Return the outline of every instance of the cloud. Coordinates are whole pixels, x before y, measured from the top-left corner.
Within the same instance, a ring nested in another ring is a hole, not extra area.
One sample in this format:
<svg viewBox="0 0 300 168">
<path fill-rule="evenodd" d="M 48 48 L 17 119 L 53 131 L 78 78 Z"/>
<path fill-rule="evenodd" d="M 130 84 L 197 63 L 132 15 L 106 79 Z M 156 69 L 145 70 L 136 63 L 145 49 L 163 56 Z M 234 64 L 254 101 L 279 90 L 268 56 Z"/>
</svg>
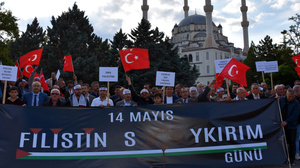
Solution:
<svg viewBox="0 0 300 168">
<path fill-rule="evenodd" d="M 231 0 L 221 11 L 225 13 L 240 13 L 241 1 L 235 0 Z M 246 5 L 248 8 L 248 12 L 254 12 L 256 10 L 255 3 L 251 1 L 246 1 Z"/>
</svg>

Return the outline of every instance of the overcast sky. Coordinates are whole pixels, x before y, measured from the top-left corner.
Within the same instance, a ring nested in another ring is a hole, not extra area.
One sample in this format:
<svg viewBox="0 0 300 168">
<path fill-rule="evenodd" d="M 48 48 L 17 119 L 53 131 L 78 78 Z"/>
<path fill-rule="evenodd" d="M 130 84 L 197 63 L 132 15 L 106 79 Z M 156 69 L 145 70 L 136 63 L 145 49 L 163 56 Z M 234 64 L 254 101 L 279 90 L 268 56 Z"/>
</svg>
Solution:
<svg viewBox="0 0 300 168">
<path fill-rule="evenodd" d="M 115 33 L 121 28 L 127 33 L 138 25 L 142 17 L 141 7 L 143 0 L 76 0 L 79 9 L 84 11 L 94 28 L 94 33 L 103 38 L 112 39 Z M 288 30 L 290 25 L 295 24 L 287 19 L 294 15 L 300 10 L 300 0 L 246 0 L 248 8 L 249 34 L 249 39 L 256 44 L 268 34 L 277 43 L 281 43 L 282 39 L 281 30 Z M 32 23 L 34 17 L 37 17 L 40 24 L 43 28 L 52 27 L 50 21 L 52 16 L 57 17 L 73 6 L 75 0 L 53 0 L 49 1 L 37 0 L 0 0 L 5 2 L 4 8 L 12 11 L 13 15 L 19 19 L 18 23 L 21 31 L 26 31 L 26 25 Z M 217 25 L 220 23 L 223 27 L 223 34 L 237 47 L 243 48 L 243 37 L 241 23 L 242 19 L 242 15 L 240 11 L 241 0 L 211 0 L 214 7 L 213 16 L 213 22 Z M 151 23 L 153 28 L 157 27 L 168 36 L 170 37 L 173 26 L 184 18 L 183 5 L 184 0 L 148 0 L 149 9 L 148 14 L 148 18 Z M 201 15 L 205 15 L 203 8 L 205 4 L 205 0 L 188 0 L 189 9 L 189 15 L 194 15 L 195 11 Z"/>
</svg>

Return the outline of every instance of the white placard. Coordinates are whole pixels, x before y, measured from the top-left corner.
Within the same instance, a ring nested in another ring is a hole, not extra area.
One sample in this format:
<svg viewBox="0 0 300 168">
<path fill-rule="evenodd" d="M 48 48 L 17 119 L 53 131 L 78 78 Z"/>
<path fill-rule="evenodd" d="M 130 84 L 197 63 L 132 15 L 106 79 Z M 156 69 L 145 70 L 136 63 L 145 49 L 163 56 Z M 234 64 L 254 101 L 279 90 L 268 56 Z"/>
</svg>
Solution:
<svg viewBox="0 0 300 168">
<path fill-rule="evenodd" d="M 223 59 L 219 60 L 215 60 L 215 67 L 216 73 L 221 73 L 221 72 L 223 69 L 231 59 Z"/>
<path fill-rule="evenodd" d="M 12 66 L 8 66 L 0 65 L 0 80 L 7 81 L 16 81 L 17 79 L 17 75 L 18 67 Z"/>
<path fill-rule="evenodd" d="M 265 67 L 267 62 L 265 61 L 257 61 L 256 63 L 255 61 L 256 67 L 257 72 L 265 71 Z"/>
<path fill-rule="evenodd" d="M 56 79 L 58 82 L 60 75 L 60 71 L 58 70 L 56 74 Z"/>
<path fill-rule="evenodd" d="M 156 76 L 156 86 L 170 86 L 174 87 L 175 81 L 175 73 L 173 72 L 167 72 L 161 71 L 157 71 Z"/>
<path fill-rule="evenodd" d="M 278 62 L 276 61 L 268 61 L 265 65 L 265 71 L 263 72 L 267 73 L 278 72 Z"/>
<path fill-rule="evenodd" d="M 2 62 L 0 60 L 0 65 L 2 65 Z"/>
<path fill-rule="evenodd" d="M 118 67 L 99 67 L 99 81 L 102 82 L 118 82 Z"/>
</svg>

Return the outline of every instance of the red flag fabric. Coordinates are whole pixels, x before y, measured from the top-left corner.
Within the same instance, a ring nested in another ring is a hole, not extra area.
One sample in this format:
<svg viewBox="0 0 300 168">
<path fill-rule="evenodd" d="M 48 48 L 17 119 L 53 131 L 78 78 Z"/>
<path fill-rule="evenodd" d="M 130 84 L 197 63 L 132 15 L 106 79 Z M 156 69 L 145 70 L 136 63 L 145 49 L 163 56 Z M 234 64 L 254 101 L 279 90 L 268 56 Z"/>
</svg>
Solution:
<svg viewBox="0 0 300 168">
<path fill-rule="evenodd" d="M 298 67 L 300 68 L 300 54 L 293 56 L 292 58 L 297 66 Z"/>
<path fill-rule="evenodd" d="M 28 65 L 39 65 L 41 57 L 43 50 L 44 49 L 38 49 L 33 51 L 32 51 L 20 57 L 20 67 L 23 68 L 27 66 Z"/>
<path fill-rule="evenodd" d="M 71 55 L 67 55 L 69 56 L 64 56 L 64 64 L 63 71 L 74 72 L 73 66 L 72 59 Z"/>
<path fill-rule="evenodd" d="M 15 66 L 18 67 L 17 76 L 17 78 L 20 78 L 22 72 L 18 62 L 17 60 Z"/>
<path fill-rule="evenodd" d="M 224 77 L 225 78 L 226 78 L 240 84 L 244 86 L 247 86 L 246 73 L 247 70 L 251 68 L 240 62 L 234 58 L 232 58 L 227 64 L 224 68 L 221 73 Z"/>
<path fill-rule="evenodd" d="M 119 51 L 120 56 L 125 72 L 129 71 L 133 69 L 146 69 L 150 68 L 150 63 L 149 58 L 148 49 L 134 48 L 129 48 L 131 49 L 126 49 Z"/>
<path fill-rule="evenodd" d="M 24 69 L 22 73 L 24 73 L 22 74 L 28 78 L 30 78 L 30 76 L 31 72 L 35 69 L 30 65 L 27 65 Z"/>
<path fill-rule="evenodd" d="M 45 78 L 43 74 L 42 69 L 41 68 L 40 77 L 39 75 L 40 79 L 41 86 L 42 86 L 44 91 L 48 91 L 49 93 L 49 88 L 45 80 Z"/>
<path fill-rule="evenodd" d="M 249 94 L 246 89 L 245 89 L 243 85 L 241 85 L 241 88 L 243 88 L 245 92 L 245 95 L 246 97 L 250 95 Z"/>
<path fill-rule="evenodd" d="M 224 79 L 224 78 L 220 73 L 216 73 L 215 79 L 216 81 L 216 83 L 212 86 L 217 89 L 222 86 Z"/>
<path fill-rule="evenodd" d="M 295 70 L 297 73 L 300 79 L 300 67 L 296 66 L 295 69 Z"/>
</svg>

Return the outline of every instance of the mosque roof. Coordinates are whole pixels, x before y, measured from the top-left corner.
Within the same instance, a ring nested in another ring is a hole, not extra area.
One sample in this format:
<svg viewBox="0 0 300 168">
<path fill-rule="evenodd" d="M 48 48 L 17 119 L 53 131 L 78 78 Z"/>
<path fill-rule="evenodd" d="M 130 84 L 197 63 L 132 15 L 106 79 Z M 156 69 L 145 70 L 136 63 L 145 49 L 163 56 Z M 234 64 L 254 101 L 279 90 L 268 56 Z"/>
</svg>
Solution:
<svg viewBox="0 0 300 168">
<path fill-rule="evenodd" d="M 206 25 L 206 17 L 202 15 L 200 15 L 194 14 L 196 15 L 191 15 L 181 21 L 178 26 L 180 27 L 185 26 L 192 24 L 201 25 Z M 213 24 L 215 27 L 214 21 Z"/>
</svg>

